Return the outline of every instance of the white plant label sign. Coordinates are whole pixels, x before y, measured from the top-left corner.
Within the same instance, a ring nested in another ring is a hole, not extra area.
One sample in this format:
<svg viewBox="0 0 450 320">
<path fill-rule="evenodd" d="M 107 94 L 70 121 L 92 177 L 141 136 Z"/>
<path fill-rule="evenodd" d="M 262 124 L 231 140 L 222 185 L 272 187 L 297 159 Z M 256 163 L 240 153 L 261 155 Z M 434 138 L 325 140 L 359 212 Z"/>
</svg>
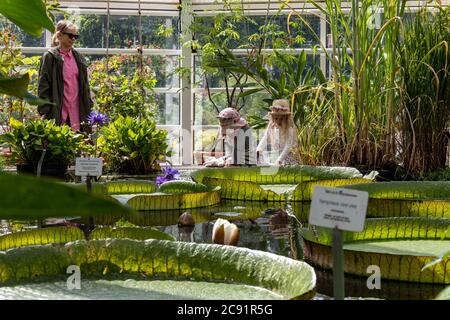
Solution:
<svg viewBox="0 0 450 320">
<path fill-rule="evenodd" d="M 103 160 L 100 158 L 81 157 L 77 157 L 76 160 L 75 171 L 75 175 L 78 176 L 101 176 L 102 174 Z"/>
<path fill-rule="evenodd" d="M 367 209 L 368 199 L 368 193 L 364 191 L 360 191 L 341 188 L 335 188 L 319 186 L 315 186 L 310 211 L 309 220 L 309 224 L 329 228 L 356 232 L 364 230 L 364 223 Z"/>
</svg>

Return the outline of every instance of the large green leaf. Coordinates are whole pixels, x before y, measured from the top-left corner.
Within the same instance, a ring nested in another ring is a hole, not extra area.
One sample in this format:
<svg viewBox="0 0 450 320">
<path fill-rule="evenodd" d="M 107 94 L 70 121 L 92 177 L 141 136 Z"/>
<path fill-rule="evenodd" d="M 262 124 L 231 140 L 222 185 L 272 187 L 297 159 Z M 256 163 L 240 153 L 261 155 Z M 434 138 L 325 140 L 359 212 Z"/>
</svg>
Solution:
<svg viewBox="0 0 450 320">
<path fill-rule="evenodd" d="M 56 276 L 65 274 L 68 265 L 78 265 L 82 271 L 84 276 L 111 276 L 119 274 L 144 275 L 149 278 L 162 277 L 166 279 L 220 282 L 242 284 L 265 288 L 283 296 L 288 299 L 297 298 L 311 298 L 315 287 L 316 280 L 314 269 L 306 263 L 270 253 L 243 248 L 210 244 L 203 244 L 155 240 L 140 241 L 125 239 L 81 241 L 67 244 L 63 247 L 39 246 L 12 249 L 0 255 L 0 284 L 14 284 L 45 276 Z"/>
<path fill-rule="evenodd" d="M 66 243 L 77 240 L 81 240 L 85 238 L 84 234 L 79 228 L 73 227 L 48 227 L 50 228 L 36 229 L 12 233 L 0 236 L 0 251 L 4 251 L 13 248 L 35 245 Z M 170 240 L 175 240 L 175 238 L 168 234 L 152 228 L 128 227 L 118 227 L 114 228 L 110 227 L 97 227 L 92 232 L 90 236 L 91 239 L 113 238 L 127 238 L 141 240 L 151 239 Z"/>
<path fill-rule="evenodd" d="M 197 182 L 204 183 L 204 178 L 215 178 L 242 181 L 254 182 L 260 184 L 296 184 L 307 181 L 318 180 L 341 179 L 361 178 L 362 174 L 357 169 L 348 167 L 336 167 L 298 166 L 292 166 L 288 167 L 247 167 L 225 168 L 206 168 L 196 171 L 191 174 L 192 179 Z"/>
<path fill-rule="evenodd" d="M 132 279 L 122 280 L 95 280 L 83 279 L 81 288 L 77 290 L 68 290 L 66 281 L 56 281 L 41 283 L 35 283 L 10 287 L 0 287 L 0 300 L 83 300 L 87 299 L 96 300 L 197 300 L 275 300 L 283 299 L 283 296 L 277 294 L 272 291 L 258 287 L 240 284 L 220 283 L 200 281 L 178 280 L 136 280 Z M 212 311 L 210 315 L 216 313 Z"/>
<path fill-rule="evenodd" d="M 389 244 L 397 246 L 397 253 L 394 255 L 392 249 L 389 253 L 381 244 L 385 242 L 370 243 L 354 243 L 358 245 L 357 250 L 353 250 L 351 245 L 344 248 L 344 254 L 345 258 L 344 271 L 347 273 L 367 277 L 367 268 L 372 265 L 379 266 L 381 271 L 381 278 L 387 279 L 416 282 L 446 284 L 450 283 L 448 264 L 448 259 L 439 263 L 428 269 L 422 270 L 423 266 L 436 258 L 427 252 L 419 256 L 417 252 L 408 251 L 408 247 L 424 246 L 423 242 L 411 240 L 403 240 L 401 241 L 394 241 Z M 332 262 L 331 247 L 310 241 L 305 241 L 304 246 L 305 254 L 314 264 L 323 268 L 332 269 Z M 444 244 L 438 240 L 427 240 L 433 242 L 426 248 L 438 246 L 442 249 L 442 245 L 449 247 L 450 243 L 447 239 Z M 379 252 L 370 249 L 375 249 Z"/>
<path fill-rule="evenodd" d="M 0 219 L 34 219 L 50 217 L 71 216 L 86 216 L 106 214 L 129 214 L 131 210 L 113 201 L 96 196 L 75 188 L 48 180 L 29 176 L 14 175 L 2 172 L 0 172 L 0 193 L 2 197 L 0 204 Z"/>
<path fill-rule="evenodd" d="M 264 190 L 261 186 L 254 182 L 214 178 L 206 177 L 202 179 L 206 185 L 220 186 L 221 190 L 221 197 L 224 199 L 247 200 L 250 201 L 262 201 L 266 202 L 271 201 L 277 201 L 284 202 L 286 199 L 286 195 L 282 193 L 276 193 L 270 190 Z"/>
<path fill-rule="evenodd" d="M 89 239 L 121 238 L 126 238 L 140 240 L 155 239 L 164 240 L 168 240 L 172 241 L 177 240 L 172 236 L 153 228 L 127 227 L 118 227 L 114 228 L 110 227 L 101 227 L 93 230 Z"/>
<path fill-rule="evenodd" d="M 34 95 L 27 91 L 27 89 L 30 79 L 29 73 L 23 75 L 12 78 L 8 77 L 4 77 L 0 72 L 0 94 L 4 94 L 15 97 L 19 98 L 23 98 L 28 104 L 34 105 L 53 104 L 47 100 L 42 99 Z"/>
<path fill-rule="evenodd" d="M 367 211 L 368 216 L 382 217 L 399 216 L 407 216 L 442 217 L 446 218 L 450 217 L 450 182 L 446 181 L 427 181 L 423 182 L 417 181 L 403 181 L 399 182 L 382 182 L 371 184 L 357 184 L 345 186 L 345 188 L 365 191 L 369 193 L 369 199 Z"/>
<path fill-rule="evenodd" d="M 367 210 L 367 217 L 393 217 L 397 216 L 410 217 L 447 218 L 450 218 L 450 200 L 428 200 L 392 199 L 369 199 Z"/>
<path fill-rule="evenodd" d="M 101 184 L 105 187 L 104 191 L 108 194 L 131 194 L 146 193 L 150 193 L 155 192 L 157 188 L 156 184 L 152 181 L 136 180 L 127 180 L 123 181 L 112 181 Z"/>
<path fill-rule="evenodd" d="M 179 193 L 186 193 L 201 192 L 205 192 L 210 191 L 209 187 L 203 184 L 190 181 L 177 180 L 173 180 L 164 183 L 160 185 L 158 191 L 164 193 L 172 193 L 170 194 Z"/>
<path fill-rule="evenodd" d="M 47 15 L 46 8 L 42 0 L 2 0 L 0 3 L 0 13 L 28 33 L 35 36 L 41 36 L 43 27 L 52 32 L 54 31 L 53 23 Z"/>
<path fill-rule="evenodd" d="M 20 98 L 22 98 L 26 95 L 27 91 L 28 84 L 30 80 L 29 74 L 28 73 L 16 78 L 4 78 L 4 77 L 0 75 L 0 94 L 4 94 Z"/>
<path fill-rule="evenodd" d="M 398 218 L 378 218 L 366 219 L 364 230 L 360 232 L 344 232 L 344 238 L 346 243 L 359 241 L 386 240 L 403 240 L 426 239 L 450 239 L 450 233 L 446 232 L 450 224 L 450 219 L 408 218 L 400 217 Z M 316 241 L 324 244 L 331 245 L 332 241 L 332 232 L 330 228 L 314 227 L 313 231 L 308 229 L 303 229 L 303 236 L 311 241 Z"/>
<path fill-rule="evenodd" d="M 393 255 L 403 255 L 407 254 L 413 256 L 431 256 L 436 257 L 443 251 L 450 247 L 450 241 L 444 240 L 414 240 L 400 241 L 369 241 L 353 242 L 345 245 L 343 249 L 347 250 L 378 253 Z"/>
<path fill-rule="evenodd" d="M 380 182 L 372 184 L 358 184 L 345 186 L 345 188 L 366 191 L 369 193 L 369 198 L 382 199 L 437 199 L 450 200 L 450 181 L 397 181 L 395 182 Z"/>
<path fill-rule="evenodd" d="M 436 300 L 450 300 L 450 286 L 446 287 L 442 292 L 440 292 L 436 298 Z"/>
<path fill-rule="evenodd" d="M 313 192 L 314 186 L 319 185 L 317 186 L 334 187 L 341 186 L 349 184 L 364 184 L 373 182 L 373 180 L 362 178 L 350 178 L 348 179 L 336 179 L 322 180 L 303 182 L 298 185 L 294 191 L 292 196 L 291 201 L 304 201 L 311 200 Z"/>
<path fill-rule="evenodd" d="M 448 259 L 445 259 L 422 272 L 422 268 L 428 263 L 435 260 L 437 254 L 446 247 L 450 247 L 450 235 L 446 231 L 450 224 L 450 219 L 404 218 L 392 218 L 388 219 L 367 219 L 364 231 L 356 233 L 344 232 L 345 272 L 362 276 L 367 276 L 367 266 L 376 265 L 382 269 L 382 278 L 417 282 L 436 283 L 450 283 L 447 266 Z M 315 227 L 311 230 L 304 230 L 303 235 L 305 242 L 305 255 L 316 265 L 326 268 L 332 268 L 331 248 L 332 234 L 331 229 Z"/>
<path fill-rule="evenodd" d="M 13 248 L 36 245 L 59 243 L 65 243 L 77 240 L 81 240 L 84 239 L 84 234 L 79 228 L 73 227 L 49 227 L 51 228 L 36 229 L 12 233 L 0 236 L 0 251 L 4 251 Z"/>
<path fill-rule="evenodd" d="M 137 195 L 111 195 L 116 199 L 124 203 L 124 202 L 136 210 L 163 210 L 184 209 L 211 206 L 220 203 L 220 188 L 216 187 L 207 192 L 184 193 L 176 194 L 171 194 L 157 193 Z"/>
</svg>

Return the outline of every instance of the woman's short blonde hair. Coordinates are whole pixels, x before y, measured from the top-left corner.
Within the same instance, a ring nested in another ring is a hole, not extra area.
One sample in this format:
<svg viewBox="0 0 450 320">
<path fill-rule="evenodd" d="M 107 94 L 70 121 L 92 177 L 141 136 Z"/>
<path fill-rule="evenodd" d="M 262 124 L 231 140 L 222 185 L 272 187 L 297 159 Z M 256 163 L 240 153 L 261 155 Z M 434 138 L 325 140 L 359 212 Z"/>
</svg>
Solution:
<svg viewBox="0 0 450 320">
<path fill-rule="evenodd" d="M 78 30 L 78 28 L 75 24 L 70 21 L 66 20 L 61 20 L 57 22 L 56 27 L 56 31 L 53 36 L 52 39 L 52 47 L 54 47 L 58 45 L 59 43 L 58 36 L 65 30 L 69 28 L 76 28 L 74 29 Z"/>
</svg>

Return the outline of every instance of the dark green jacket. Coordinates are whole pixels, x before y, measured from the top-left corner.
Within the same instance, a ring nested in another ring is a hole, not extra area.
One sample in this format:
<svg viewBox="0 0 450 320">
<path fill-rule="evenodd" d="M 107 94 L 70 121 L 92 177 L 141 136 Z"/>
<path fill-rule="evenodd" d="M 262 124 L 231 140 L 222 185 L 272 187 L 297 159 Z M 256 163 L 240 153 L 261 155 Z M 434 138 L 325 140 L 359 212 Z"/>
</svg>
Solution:
<svg viewBox="0 0 450 320">
<path fill-rule="evenodd" d="M 39 105 L 38 110 L 39 114 L 43 115 L 45 119 L 54 119 L 59 126 L 61 123 L 61 110 L 64 91 L 63 74 L 63 59 L 59 51 L 59 47 L 48 49 L 42 58 L 39 73 L 38 94 L 40 98 L 48 100 L 54 104 Z M 90 132 L 90 128 L 87 122 L 87 117 L 91 111 L 93 102 L 90 97 L 90 93 L 87 70 L 87 65 L 83 57 L 76 50 L 72 49 L 75 58 L 78 66 L 79 74 L 78 83 L 79 81 L 79 104 L 81 127 L 81 131 L 86 132 Z"/>
</svg>

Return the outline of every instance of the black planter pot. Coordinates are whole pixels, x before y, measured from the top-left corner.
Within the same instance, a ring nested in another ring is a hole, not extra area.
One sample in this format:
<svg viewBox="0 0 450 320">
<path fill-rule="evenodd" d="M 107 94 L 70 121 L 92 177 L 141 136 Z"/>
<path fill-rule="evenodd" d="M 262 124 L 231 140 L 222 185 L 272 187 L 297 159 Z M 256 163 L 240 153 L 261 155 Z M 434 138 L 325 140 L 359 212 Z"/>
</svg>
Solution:
<svg viewBox="0 0 450 320">
<path fill-rule="evenodd" d="M 61 164 L 49 164 L 43 163 L 42 165 L 41 172 L 41 176 L 52 177 L 64 180 L 66 176 L 67 169 L 67 165 Z M 37 165 L 35 166 L 31 164 L 16 164 L 17 173 L 22 174 L 36 175 L 37 173 Z"/>
</svg>

